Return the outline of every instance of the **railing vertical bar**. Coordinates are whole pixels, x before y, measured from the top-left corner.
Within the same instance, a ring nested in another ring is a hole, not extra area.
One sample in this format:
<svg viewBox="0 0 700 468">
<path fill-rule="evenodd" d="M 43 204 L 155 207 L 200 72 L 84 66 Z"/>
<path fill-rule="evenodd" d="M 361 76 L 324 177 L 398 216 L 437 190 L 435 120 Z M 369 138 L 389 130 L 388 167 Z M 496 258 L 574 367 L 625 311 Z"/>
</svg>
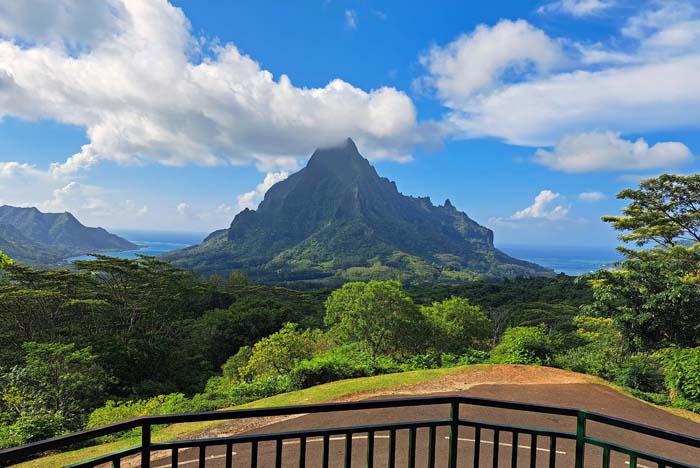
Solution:
<svg viewBox="0 0 700 468">
<path fill-rule="evenodd" d="M 637 456 L 635 455 L 630 455 L 629 458 L 629 468 L 637 468 Z"/>
<path fill-rule="evenodd" d="M 517 431 L 513 431 L 512 435 L 512 439 L 511 462 L 511 466 L 512 468 L 516 468 L 517 467 L 517 463 L 519 447 L 518 448 L 519 443 L 518 438 L 519 440 L 519 434 Z"/>
<path fill-rule="evenodd" d="M 537 435 L 533 433 L 531 435 L 530 460 L 530 467 L 532 468 L 536 468 L 537 448 Z"/>
<path fill-rule="evenodd" d="M 348 432 L 345 436 L 346 440 L 344 441 L 346 442 L 345 447 L 345 468 L 351 468 L 352 460 L 352 433 Z"/>
<path fill-rule="evenodd" d="M 494 430 L 494 437 L 493 454 L 492 458 L 493 462 L 493 466 L 494 468 L 498 468 L 499 459 L 500 445 L 500 431 L 498 430 Z"/>
<path fill-rule="evenodd" d="M 305 468 L 306 464 L 306 450 L 307 440 L 306 436 L 302 436 L 300 439 L 299 464 L 299 468 Z"/>
<path fill-rule="evenodd" d="M 232 468 L 233 447 L 233 443 L 227 443 L 226 446 L 225 467 L 226 468 Z M 172 468 L 176 468 L 176 464 L 175 466 Z"/>
<path fill-rule="evenodd" d="M 375 433 L 373 430 L 369 430 L 367 437 L 367 445 L 366 464 L 367 468 L 373 468 L 374 464 L 374 439 Z"/>
<path fill-rule="evenodd" d="M 179 449 L 175 448 L 171 450 L 171 456 L 172 466 L 173 468 L 177 468 L 179 463 Z"/>
<path fill-rule="evenodd" d="M 602 468 L 609 468 L 610 466 L 610 447 L 604 447 L 603 451 Z"/>
<path fill-rule="evenodd" d="M 396 460 L 396 430 L 391 428 L 389 436 L 389 451 L 388 468 L 395 468 Z"/>
<path fill-rule="evenodd" d="M 256 440 L 252 442 L 251 447 L 251 462 L 250 467 L 253 468 L 257 468 L 258 464 L 258 441 Z"/>
<path fill-rule="evenodd" d="M 474 448 L 474 465 L 473 463 L 474 468 L 479 468 L 480 462 L 480 457 L 481 435 L 481 427 L 475 427 Z"/>
<path fill-rule="evenodd" d="M 323 448 L 322 467 L 324 468 L 328 468 L 329 464 L 330 439 L 328 434 L 327 434 L 323 436 Z"/>
<path fill-rule="evenodd" d="M 586 424 L 587 414 L 583 411 L 578 410 L 577 415 L 576 445 L 575 458 L 575 468 L 584 468 L 585 443 L 586 431 Z"/>
<path fill-rule="evenodd" d="M 275 467 L 277 468 L 281 468 L 282 466 L 282 457 L 283 441 L 280 437 L 276 440 L 275 455 Z"/>
<path fill-rule="evenodd" d="M 549 459 L 549 468 L 556 468 L 557 443 L 557 440 L 555 436 L 550 436 Z"/>
<path fill-rule="evenodd" d="M 409 429 L 409 443 L 408 466 L 410 468 L 415 468 L 416 456 L 416 436 L 417 428 L 413 427 Z"/>
<path fill-rule="evenodd" d="M 121 458 L 116 458 L 112 463 L 112 468 L 120 468 L 121 466 Z"/>
<path fill-rule="evenodd" d="M 151 434 L 151 428 L 150 423 L 144 422 L 142 426 L 141 449 L 141 468 L 150 468 L 150 456 Z"/>
<path fill-rule="evenodd" d="M 449 436 L 449 457 L 448 468 L 457 468 L 458 443 L 459 425 L 459 402 L 454 400 L 451 404 L 450 418 L 451 420 Z"/>
<path fill-rule="evenodd" d="M 206 446 L 201 446 L 199 449 L 199 462 L 198 464 L 199 468 L 205 468 L 206 460 Z"/>
<path fill-rule="evenodd" d="M 428 458 L 428 468 L 435 468 L 435 456 L 436 434 L 436 425 L 431 425 L 429 429 L 429 435 Z"/>
</svg>

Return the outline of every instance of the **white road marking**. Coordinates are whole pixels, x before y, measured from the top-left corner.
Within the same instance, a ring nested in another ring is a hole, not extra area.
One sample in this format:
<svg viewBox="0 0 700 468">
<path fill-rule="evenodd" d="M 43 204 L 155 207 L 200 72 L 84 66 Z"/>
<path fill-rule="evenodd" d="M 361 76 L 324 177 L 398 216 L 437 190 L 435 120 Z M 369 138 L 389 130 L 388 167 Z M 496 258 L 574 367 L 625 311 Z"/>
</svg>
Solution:
<svg viewBox="0 0 700 468">
<path fill-rule="evenodd" d="M 199 462 L 198 458 L 190 460 L 182 461 L 178 461 L 178 467 Z M 209 460 L 223 458 L 227 455 L 224 452 L 224 454 L 205 457 L 206 460 Z M 155 466 L 151 468 L 171 468 L 173 464 L 169 463 L 170 464 Z M 232 455 L 235 456 L 238 452 L 232 451 Z"/>
<path fill-rule="evenodd" d="M 476 439 L 462 438 L 458 438 L 459 441 L 465 441 L 474 443 Z M 499 442 L 499 446 L 503 446 L 512 447 L 512 443 L 503 442 Z M 493 441 L 481 439 L 481 443 L 494 445 Z M 523 449 L 529 449 L 532 447 L 528 445 L 520 445 L 519 443 L 518 448 Z M 549 452 L 550 450 L 546 448 L 537 447 L 536 450 L 539 451 Z M 557 454 L 565 455 L 568 452 L 557 450 L 556 451 Z M 445 439 L 449 439 L 449 436 L 445 436 Z M 639 465 L 638 466 L 640 468 L 644 468 Z M 652 468 L 651 466 L 646 468 Z"/>
<path fill-rule="evenodd" d="M 638 463 L 637 464 L 636 466 L 639 468 L 653 468 L 653 467 Z M 628 461 L 623 462 L 627 465 L 629 465 L 630 462 Z"/>
<path fill-rule="evenodd" d="M 199 462 L 198 458 L 193 460 L 181 461 L 178 463 L 178 467 Z M 299 445 L 301 440 L 289 440 L 283 441 L 283 445 Z M 329 441 L 346 441 L 346 436 L 335 436 L 333 437 L 329 437 Z M 206 460 L 225 458 L 226 454 L 222 454 L 220 455 L 213 455 L 206 457 Z M 307 443 L 323 442 L 323 437 L 313 438 L 307 439 Z M 368 435 L 356 435 L 352 437 L 353 440 L 368 439 Z M 374 439 L 389 439 L 390 435 L 375 435 Z M 474 443 L 475 439 L 465 438 L 458 438 L 458 441 L 464 441 Z M 171 468 L 171 464 L 155 466 L 152 468 Z M 481 439 L 481 443 L 494 445 L 493 441 Z M 512 443 L 503 442 L 499 442 L 499 446 L 506 446 L 511 447 Z M 538 447 L 535 449 L 539 451 L 549 452 L 550 449 Z M 531 447 L 527 445 L 517 445 L 521 449 L 530 449 Z M 638 463 L 638 468 L 653 468 Z M 565 455 L 568 452 L 557 450 L 557 454 Z M 232 451 L 233 456 L 237 455 L 237 452 Z M 449 436 L 445 436 L 445 439 L 449 439 Z M 630 464 L 627 460 L 625 463 Z"/>
</svg>

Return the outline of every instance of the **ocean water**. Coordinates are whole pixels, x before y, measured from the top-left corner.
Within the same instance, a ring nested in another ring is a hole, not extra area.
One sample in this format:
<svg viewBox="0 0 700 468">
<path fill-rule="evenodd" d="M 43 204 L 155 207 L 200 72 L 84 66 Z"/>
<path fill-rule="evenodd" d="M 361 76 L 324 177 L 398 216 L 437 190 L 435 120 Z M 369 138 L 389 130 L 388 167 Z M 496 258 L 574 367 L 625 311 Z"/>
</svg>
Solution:
<svg viewBox="0 0 700 468">
<path fill-rule="evenodd" d="M 613 263 L 622 258 L 613 246 L 556 246 L 505 244 L 496 246 L 509 255 L 521 259 L 536 263 L 542 266 L 550 268 L 559 273 L 575 276 L 605 268 L 611 268 Z M 208 233 L 192 232 L 129 230 L 113 230 L 111 231 L 142 247 L 140 249 L 117 252 L 111 252 L 106 254 L 120 258 L 134 258 L 139 254 L 156 256 L 163 253 L 201 243 Z M 69 258 L 68 261 L 90 259 L 89 255 Z"/>
<path fill-rule="evenodd" d="M 557 246 L 501 244 L 496 247 L 511 256 L 520 259 L 529 261 L 552 269 L 556 272 L 573 276 L 577 276 L 602 269 L 611 269 L 614 263 L 622 259 L 622 257 L 614 246 Z"/>
<path fill-rule="evenodd" d="M 208 233 L 190 232 L 162 231 L 128 230 L 119 230 L 115 229 L 109 231 L 124 238 L 141 247 L 140 249 L 105 253 L 110 256 L 129 259 L 136 258 L 139 254 L 143 255 L 156 256 L 174 250 L 183 248 L 201 243 Z M 69 258 L 68 261 L 81 260 L 90 260 L 92 257 L 86 255 Z"/>
</svg>

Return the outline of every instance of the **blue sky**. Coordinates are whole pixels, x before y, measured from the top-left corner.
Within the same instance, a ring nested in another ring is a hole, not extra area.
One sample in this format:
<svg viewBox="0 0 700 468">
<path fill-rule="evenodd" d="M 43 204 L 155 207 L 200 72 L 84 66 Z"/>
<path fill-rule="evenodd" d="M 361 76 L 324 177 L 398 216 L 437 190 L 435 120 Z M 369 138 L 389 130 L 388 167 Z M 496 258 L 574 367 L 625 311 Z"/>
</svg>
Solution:
<svg viewBox="0 0 700 468">
<path fill-rule="evenodd" d="M 596 0 L 444 2 L 390 1 L 221 2 L 122 0 L 91 2 L 33 0 L 24 2 L 0 1 L 0 203 L 74 212 L 85 224 L 107 227 L 207 231 L 227 226 L 239 209 L 256 206 L 269 186 L 302 166 L 314 148 L 351 136 L 381 174 L 396 181 L 403 194 L 430 196 L 436 205 L 449 198 L 457 207 L 495 231 L 497 243 L 613 245 L 616 237 L 599 216 L 618 212 L 623 203 L 614 198 L 619 190 L 660 172 L 695 173 L 700 145 L 700 79 L 700 4 L 696 1 L 654 1 Z"/>
</svg>

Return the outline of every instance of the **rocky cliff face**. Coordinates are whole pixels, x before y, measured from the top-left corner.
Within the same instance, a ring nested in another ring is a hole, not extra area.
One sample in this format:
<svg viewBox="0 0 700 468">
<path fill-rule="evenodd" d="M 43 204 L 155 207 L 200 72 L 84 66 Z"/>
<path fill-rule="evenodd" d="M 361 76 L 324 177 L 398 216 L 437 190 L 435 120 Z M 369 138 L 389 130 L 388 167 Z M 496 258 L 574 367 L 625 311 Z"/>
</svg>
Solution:
<svg viewBox="0 0 700 468">
<path fill-rule="evenodd" d="M 244 210 L 235 217 L 228 230 L 214 232 L 200 245 L 166 255 L 177 264 L 205 273 L 225 274 L 232 269 L 243 269 L 254 279 L 267 282 L 298 282 L 326 283 L 379 278 L 394 278 L 410 282 L 456 281 L 486 276 L 546 275 L 552 272 L 534 264 L 511 258 L 494 248 L 492 231 L 480 225 L 458 210 L 447 200 L 443 206 L 434 206 L 428 198 L 405 196 L 398 191 L 395 183 L 379 176 L 367 160 L 361 156 L 354 142 L 349 139 L 337 147 L 316 150 L 305 168 L 271 187 L 257 210 Z"/>
</svg>

